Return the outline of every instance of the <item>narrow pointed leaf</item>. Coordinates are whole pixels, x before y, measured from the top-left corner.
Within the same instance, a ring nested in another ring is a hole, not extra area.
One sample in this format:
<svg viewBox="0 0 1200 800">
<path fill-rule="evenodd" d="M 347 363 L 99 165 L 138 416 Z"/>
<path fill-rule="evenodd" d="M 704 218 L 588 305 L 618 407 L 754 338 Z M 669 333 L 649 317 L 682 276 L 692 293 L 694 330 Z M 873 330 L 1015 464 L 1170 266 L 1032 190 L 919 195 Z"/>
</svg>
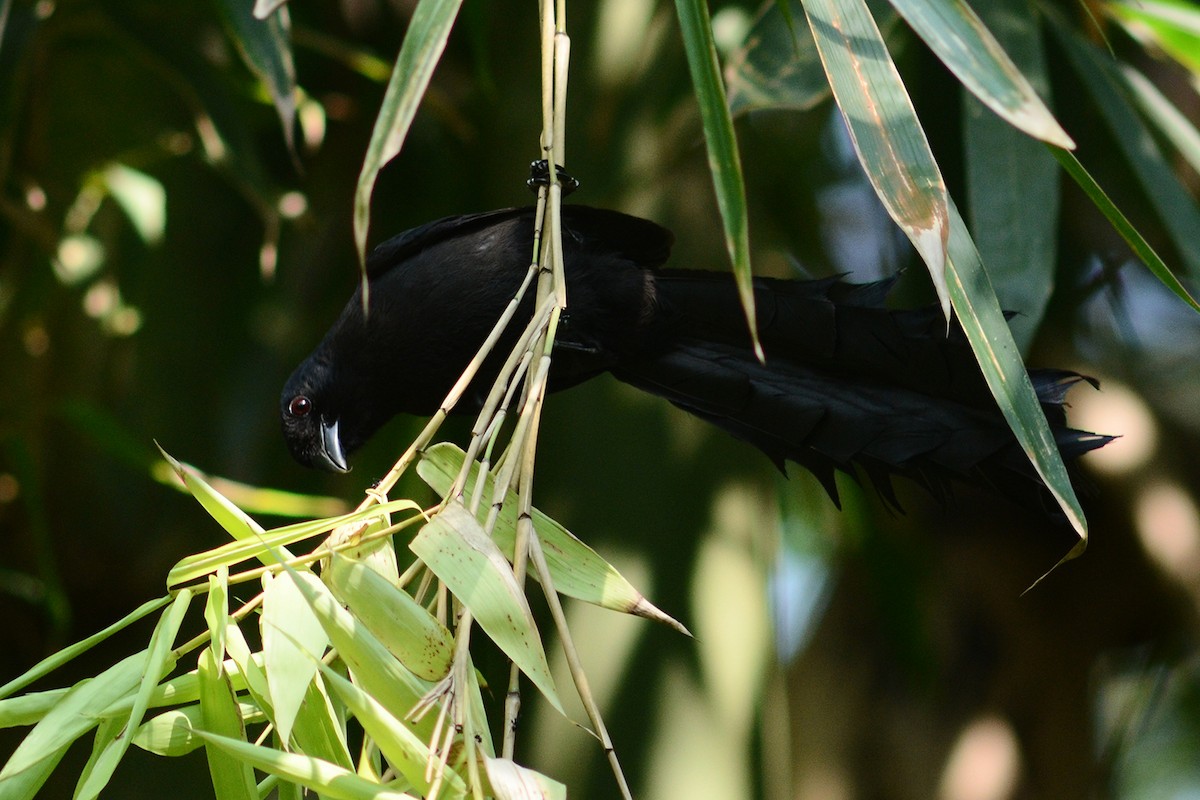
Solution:
<svg viewBox="0 0 1200 800">
<path fill-rule="evenodd" d="M 352 712 L 387 760 L 390 767 L 402 775 L 423 795 L 427 794 L 431 783 L 425 776 L 430 747 L 389 710 L 353 683 L 322 664 L 321 671 L 330 687 Z M 451 796 L 462 796 L 467 790 L 461 777 L 448 768 L 444 779 Z"/>
<path fill-rule="evenodd" d="M 692 81 L 700 111 L 707 149 L 709 166 L 724 227 L 726 243 L 755 351 L 760 359 L 764 358 L 758 336 L 750 260 L 748 218 L 743 174 L 736 138 L 723 84 L 706 0 L 675 0 Z"/>
<path fill-rule="evenodd" d="M 998 41 L 964 0 L 891 0 L 892 4 L 914 30 L 973 95 L 1009 123 L 1033 137 L 1067 149 L 1074 148 L 1074 142 L 1061 127 L 1022 72 L 1013 62 Z M 1034 15 L 1026 7 L 1019 14 L 1033 20 Z"/>
<path fill-rule="evenodd" d="M 1149 32 L 1155 44 L 1171 57 L 1195 75 L 1200 76 L 1200 8 L 1191 0 L 1124 0 L 1120 2 L 1109 2 L 1104 4 L 1103 8 L 1118 19 L 1122 21 L 1135 37 L 1143 38 L 1143 32 Z"/>
<path fill-rule="evenodd" d="M 155 755 L 174 757 L 185 755 L 203 746 L 204 742 L 193 732 L 199 728 L 204 728 L 201 706 L 198 702 L 193 704 L 167 710 L 143 722 L 132 739 L 132 744 Z M 264 721 L 265 716 L 256 704 L 237 702 L 237 713 L 246 724 Z"/>
<path fill-rule="evenodd" d="M 1121 71 L 1137 105 L 1171 143 L 1178 152 L 1196 172 L 1200 174 L 1200 133 L 1194 123 L 1190 120 L 1140 72 L 1128 66 L 1123 66 Z"/>
<path fill-rule="evenodd" d="M 293 728 L 294 740 L 299 751 L 348 769 L 354 768 L 342 724 L 338 721 L 338 713 L 319 673 L 309 684 L 307 693 L 296 717 Z M 320 660 L 313 659 L 314 665 L 321 665 Z"/>
<path fill-rule="evenodd" d="M 983 265 L 965 224 L 955 207 L 951 204 L 951 232 L 948 276 L 951 295 L 958 317 L 997 403 L 1025 452 L 1080 538 L 1079 548 L 1071 552 L 1077 555 L 1087 543 L 1087 524 L 1057 446 Z"/>
<path fill-rule="evenodd" d="M 1129 99 L 1119 71 L 1113 60 L 1090 43 L 1084 41 L 1062 21 L 1051 15 L 1051 26 L 1083 82 L 1087 87 L 1150 203 L 1191 275 L 1200 275 L 1200 208 L 1181 183 Z"/>
<path fill-rule="evenodd" d="M 202 728 L 207 732 L 244 741 L 246 737 L 245 725 L 230 682 L 221 662 L 215 658 L 211 649 L 205 648 L 200 654 L 198 661 L 201 719 Z M 257 786 L 252 768 L 215 746 L 206 743 L 205 747 L 216 800 L 257 800 Z"/>
<path fill-rule="evenodd" d="M 947 319 L 950 313 L 950 299 L 946 282 L 946 250 L 949 233 L 948 199 L 945 185 L 905 88 L 874 21 L 863 0 L 805 0 L 805 10 L 822 62 L 856 151 L 870 181 L 892 219 L 901 227 L 926 263 Z"/>
<path fill-rule="evenodd" d="M 691 635 L 684 626 L 651 603 L 614 568 L 591 548 L 536 508 L 532 512 L 533 525 L 539 536 L 556 589 L 559 593 L 613 610 L 639 616 L 669 625 L 685 635 Z M 441 443 L 426 449 L 417 468 L 419 476 L 442 496 L 449 492 L 461 468 L 465 453 L 453 444 Z M 509 492 L 493 529 L 493 539 L 510 562 L 513 556 L 518 504 L 515 492 Z M 477 483 L 479 466 L 473 463 L 464 494 L 464 502 L 469 505 Z M 494 494 L 494 479 L 490 474 L 485 477 L 484 497 L 490 501 Z"/>
<path fill-rule="evenodd" d="M 561 711 L 561 707 L 534 619 L 510 565 L 494 542 L 484 532 L 476 519 L 460 503 L 451 503 L 432 518 L 410 544 L 410 549 L 442 580 L 461 603 L 471 610 L 477 623 L 500 648 L 534 683 L 554 706 Z"/>
<path fill-rule="evenodd" d="M 1196 311 L 1200 312 L 1200 305 L 1175 276 L 1162 259 L 1113 202 L 1078 160 L 1073 153 L 1051 146 L 1047 146 L 1051 153 L 1088 196 L 1130 246 L 1133 251 L 1162 283 Z"/>
<path fill-rule="evenodd" d="M 365 254 L 370 212 L 370 199 L 378 173 L 400 150 L 419 105 L 442 53 L 461 4 L 461 0 L 419 0 L 412 16 L 383 99 L 356 188 L 354 206 L 354 235 L 360 261 L 365 271 Z"/>
<path fill-rule="evenodd" d="M 140 725 L 157 684 L 173 668 L 176 658 L 171 648 L 192 599 L 191 592 L 184 590 L 179 593 L 170 607 L 165 610 L 152 634 L 137 691 L 128 715 L 123 724 L 121 734 L 108 743 L 94 761 L 93 767 L 76 789 L 76 800 L 93 800 L 107 784 L 117 766 L 127 750 L 133 734 Z"/>
<path fill-rule="evenodd" d="M 301 785 L 331 800 L 416 800 L 411 795 L 389 789 L 361 777 L 351 771 L 325 761 L 299 754 L 287 753 L 268 747 L 253 744 L 229 737 L 198 731 L 197 733 L 209 743 L 252 767 Z"/>
</svg>

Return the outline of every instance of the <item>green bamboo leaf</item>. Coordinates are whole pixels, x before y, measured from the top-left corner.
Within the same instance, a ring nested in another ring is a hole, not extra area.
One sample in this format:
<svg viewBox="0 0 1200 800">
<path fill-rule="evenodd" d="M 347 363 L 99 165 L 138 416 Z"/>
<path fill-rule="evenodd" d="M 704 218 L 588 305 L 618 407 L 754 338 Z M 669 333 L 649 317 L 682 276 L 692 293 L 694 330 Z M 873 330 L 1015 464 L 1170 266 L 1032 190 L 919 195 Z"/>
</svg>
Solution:
<svg viewBox="0 0 1200 800">
<path fill-rule="evenodd" d="M 536 508 L 532 512 L 532 521 L 540 539 L 556 589 L 559 593 L 612 610 L 639 616 L 668 625 L 686 635 L 691 635 L 684 626 L 651 603 L 614 568 L 591 548 Z M 440 443 L 425 450 L 417 467 L 418 475 L 443 497 L 449 492 L 461 468 L 465 455 L 462 450 L 450 443 Z M 518 503 L 516 493 L 510 491 L 504 501 L 493 531 L 493 539 L 509 561 L 513 559 Z M 479 464 L 474 463 L 466 484 L 464 503 L 470 506 L 477 483 Z M 491 504 L 494 493 L 494 477 L 489 473 L 485 478 L 483 496 L 488 502 L 481 505 L 485 508 Z M 487 514 L 483 510 L 480 520 Z"/>
<path fill-rule="evenodd" d="M 955 310 L 994 397 L 1027 456 L 1063 510 L 1066 517 L 1080 537 L 1079 545 L 1067 557 L 1078 555 L 1087 544 L 1087 523 L 1072 486 L 1057 446 L 983 265 L 965 224 L 955 206 L 950 203 L 951 227 L 948 269 L 949 286 Z"/>
<path fill-rule="evenodd" d="M 1020 313 L 1008 322 L 1020 350 L 1026 353 L 1038 328 L 1051 294 L 1057 262 L 1057 241 L 1060 191 L 1058 166 L 1041 145 L 985 109 L 980 102 L 969 96 L 964 105 L 964 137 L 968 198 L 971 226 L 980 255 L 994 283 L 1002 308 Z M 1049 88 L 1039 16 L 1029 13 L 1026 0 L 993 0 L 980 6 L 980 14 L 1021 71 L 1044 97 Z"/>
<path fill-rule="evenodd" d="M 365 256 L 370 213 L 370 199 L 378 173 L 400 150 L 435 67 L 444 49 L 462 0 L 420 0 L 416 6 L 390 78 L 357 184 L 354 203 L 354 236 L 365 282 Z"/>
<path fill-rule="evenodd" d="M 1147 34 L 1158 47 L 1195 75 L 1200 76 L 1200 10 L 1192 0 L 1125 0 L 1121 2 L 1107 2 L 1102 6 L 1110 15 L 1121 21 L 1135 38 L 1145 39 Z"/>
<path fill-rule="evenodd" d="M 194 732 L 196 728 L 204 728 L 203 715 L 199 702 L 190 705 L 170 709 L 148 719 L 139 727 L 131 743 L 148 752 L 167 757 L 175 757 L 188 754 L 205 744 Z M 256 704 L 238 701 L 237 710 L 245 724 L 261 722 L 267 718 Z M 231 680 L 231 688 L 236 688 Z"/>
<path fill-rule="evenodd" d="M 454 648 L 450 633 L 420 604 L 363 562 L 335 554 L 323 576 L 325 581 L 337 599 L 350 610 L 378 640 L 413 673 L 426 680 L 437 681 L 449 674 Z"/>
<path fill-rule="evenodd" d="M 210 633 L 210 647 L 216 659 L 223 659 L 229 619 L 227 603 L 228 591 L 228 569 L 222 568 L 217 570 L 215 574 L 209 576 L 209 589 L 204 614 Z"/>
<path fill-rule="evenodd" d="M 948 199 L 944 183 L 904 86 L 879 31 L 863 0 L 805 0 L 805 11 L 828 78 L 855 149 L 871 183 L 892 218 L 908 236 L 927 265 L 944 312 L 949 319 L 951 301 L 946 282 L 946 250 L 949 233 Z"/>
<path fill-rule="evenodd" d="M 251 651 L 239 626 L 231 623 L 227 626 L 226 639 L 226 648 L 234 668 L 225 670 L 233 677 L 235 690 L 246 690 L 257 707 L 273 720 L 274 710 L 270 695 L 269 685 L 264 667 L 266 659 L 261 652 L 255 653 Z"/>
<path fill-rule="evenodd" d="M 1130 246 L 1133 251 L 1162 283 L 1196 311 L 1200 312 L 1200 306 L 1145 239 L 1129 221 L 1072 153 L 1052 146 L 1046 146 L 1066 171 L 1072 177 Z"/>
<path fill-rule="evenodd" d="M 965 0 L 890 0 L 898 12 L 971 93 L 1009 123 L 1033 137 L 1072 150 L 1074 143 L 1039 97 L 1031 84 Z M 1019 15 L 1030 20 L 1033 16 L 1026 6 Z"/>
<path fill-rule="evenodd" d="M 567 800 L 566 786 L 535 771 L 519 765 L 509 759 L 485 758 L 484 764 L 488 780 L 496 800 Z"/>
<path fill-rule="evenodd" d="M 317 669 L 315 661 L 320 659 L 330 642 L 320 622 L 314 614 L 306 597 L 297 586 L 297 582 L 320 583 L 317 577 L 307 572 L 289 570 L 274 576 L 269 573 L 263 575 L 264 595 L 261 623 L 264 663 L 268 687 L 274 711 L 273 720 L 284 743 L 290 743 L 293 724 Z"/>
<path fill-rule="evenodd" d="M 404 776 L 413 787 L 423 796 L 428 793 L 432 782 L 425 777 L 430 751 L 425 741 L 418 737 L 396 716 L 367 693 L 322 663 L 320 669 L 330 687 L 353 713 L 355 718 L 378 747 L 392 769 Z M 465 783 L 457 773 L 447 767 L 443 781 L 444 791 L 449 791 L 451 797 L 463 796 L 466 792 Z"/>
<path fill-rule="evenodd" d="M 42 693 L 42 699 L 53 699 L 54 703 L 18 746 L 0 772 L 0 785 L 6 798 L 32 798 L 70 745 L 98 724 L 108 709 L 121 699 L 133 697 L 147 659 L 147 651 L 143 650 L 122 660 L 95 677 L 79 682 L 64 693 Z M 22 697 L 4 702 L 16 706 Z"/>
<path fill-rule="evenodd" d="M 307 693 L 296 717 L 293 729 L 293 736 L 297 750 L 347 769 L 354 769 L 354 764 L 347 745 L 344 727 L 339 721 L 339 710 L 334 707 L 333 702 L 319 673 L 309 683 Z M 320 665 L 321 661 L 314 659 L 314 665 Z"/>
<path fill-rule="evenodd" d="M 34 725 L 47 715 L 67 694 L 71 689 L 61 688 L 52 690 L 28 693 L 0 701 L 0 728 L 19 727 Z"/>
<path fill-rule="evenodd" d="M 364 779 L 354 772 L 325 761 L 300 754 L 286 753 L 275 749 L 197 730 L 197 734 L 213 745 L 252 767 L 298 784 L 333 800 L 418 800 L 411 795 L 388 789 L 378 783 Z"/>
<path fill-rule="evenodd" d="M 1137 113 L 1128 97 L 1120 72 L 1114 62 L 1080 37 L 1055 15 L 1050 14 L 1051 26 L 1078 74 L 1090 92 L 1164 228 L 1181 257 L 1188 272 L 1200 276 L 1200 210 L 1162 154 L 1152 135 Z"/>
<path fill-rule="evenodd" d="M 117 766 L 127 750 L 133 733 L 139 727 L 151 700 L 152 695 L 160 680 L 171 671 L 177 658 L 171 647 L 192 599 L 192 592 L 183 589 L 176 597 L 172 605 L 164 611 L 152 634 L 142 672 L 138 689 L 122 729 L 127 735 L 116 736 L 108 742 L 92 764 L 92 769 L 81 778 L 75 793 L 76 800 L 93 800 L 107 784 Z"/>
<path fill-rule="evenodd" d="M 758 336 L 749 249 L 748 217 L 742 168 L 736 138 L 721 76 L 706 0 L 676 0 L 675 4 L 680 23 L 689 68 L 700 112 L 707 148 L 709 166 L 724 227 L 726 243 L 755 351 L 760 359 L 764 358 Z"/>
<path fill-rule="evenodd" d="M 216 658 L 210 648 L 204 648 L 198 657 L 198 673 L 200 689 L 201 728 L 211 733 L 244 741 L 246 737 L 245 724 L 228 675 L 224 671 L 222 661 Z M 205 744 L 206 753 L 215 796 L 219 800 L 258 800 L 257 786 L 252 768 L 216 746 Z M 199 737 L 192 736 L 192 740 L 199 742 Z"/>
<path fill-rule="evenodd" d="M 442 580 L 461 603 L 471 610 L 477 623 L 500 648 L 534 683 L 557 709 L 562 710 L 534 619 L 510 565 L 494 542 L 485 534 L 477 520 L 461 504 L 452 502 L 433 517 L 409 545 L 411 550 Z"/>
<path fill-rule="evenodd" d="M 406 510 L 422 511 L 412 500 L 402 499 L 336 517 L 303 522 L 265 531 L 251 538 L 242 538 L 205 552 L 191 555 L 180 560 L 168 573 L 168 586 L 176 586 L 205 576 L 222 567 L 229 567 L 254 557 L 268 566 L 279 562 L 270 552 L 277 548 L 282 558 L 292 558 L 285 546 L 317 535 L 324 534 L 343 526 L 378 518 L 395 511 Z M 210 486 L 210 491 L 220 497 Z"/>
<path fill-rule="evenodd" d="M 354 683 L 404 720 L 420 738 L 432 735 L 436 713 L 428 714 L 417 720 L 409 721 L 405 717 L 435 685 L 431 682 L 422 680 L 405 668 L 353 614 L 342 606 L 322 582 L 302 580 L 295 584 L 305 596 L 343 662 L 349 667 Z"/>
<path fill-rule="evenodd" d="M 279 7 L 265 16 L 258 16 L 255 12 L 259 10 L 243 0 L 220 0 L 219 7 L 231 31 L 231 35 L 246 64 L 266 88 L 271 97 L 280 118 L 283 132 L 289 151 L 295 152 L 294 133 L 296 110 L 296 78 L 290 39 L 290 18 L 286 7 Z"/>
<path fill-rule="evenodd" d="M 44 659 L 25 673 L 0 688 L 0 698 L 5 698 L 57 669 L 129 625 L 160 609 L 173 599 L 168 595 L 147 602 L 123 618 L 99 632 Z M 0 727 L 5 727 L 4 713 L 0 713 Z M 0 709 L 5 708 L 4 704 L 0 702 Z"/>
</svg>

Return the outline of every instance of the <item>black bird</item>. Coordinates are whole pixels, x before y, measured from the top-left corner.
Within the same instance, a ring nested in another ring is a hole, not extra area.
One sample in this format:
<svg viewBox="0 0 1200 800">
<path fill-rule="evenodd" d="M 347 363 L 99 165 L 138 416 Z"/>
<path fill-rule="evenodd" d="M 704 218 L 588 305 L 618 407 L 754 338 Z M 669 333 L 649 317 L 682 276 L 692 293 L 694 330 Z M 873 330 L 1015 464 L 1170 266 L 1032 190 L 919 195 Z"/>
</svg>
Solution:
<svg viewBox="0 0 1200 800">
<path fill-rule="evenodd" d="M 720 273 L 663 268 L 674 237 L 652 222 L 609 210 L 564 205 L 562 219 L 568 305 L 559 327 L 550 376 L 550 390 L 563 389 L 606 371 L 619 380 L 656 395 L 758 447 L 781 467 L 789 459 L 814 472 L 837 502 L 834 470 L 862 470 L 891 502 L 890 475 L 907 475 L 938 493 L 955 478 L 992 487 L 1015 500 L 1042 503 L 1048 495 L 1001 414 L 960 331 L 948 333 L 939 309 L 889 310 L 881 305 L 890 283 L 851 285 L 832 279 L 810 281 L 754 280 L 764 364 L 755 359 L 732 276 Z M 322 341 L 287 381 L 280 400 L 283 429 L 291 453 L 304 465 L 345 472 L 349 456 L 397 413 L 433 414 L 522 282 L 530 263 L 534 211 L 523 208 L 444 218 L 404 233 L 379 245 L 367 260 L 370 312 L 364 317 L 360 288 Z M 1066 391 L 1082 377 L 1066 371 L 1036 370 L 1030 374 L 1061 451 L 1067 459 L 1106 444 L 1111 438 L 1067 428 L 1062 404 Z M 459 404 L 458 411 L 477 411 L 534 307 L 528 296 L 512 325 Z"/>
</svg>

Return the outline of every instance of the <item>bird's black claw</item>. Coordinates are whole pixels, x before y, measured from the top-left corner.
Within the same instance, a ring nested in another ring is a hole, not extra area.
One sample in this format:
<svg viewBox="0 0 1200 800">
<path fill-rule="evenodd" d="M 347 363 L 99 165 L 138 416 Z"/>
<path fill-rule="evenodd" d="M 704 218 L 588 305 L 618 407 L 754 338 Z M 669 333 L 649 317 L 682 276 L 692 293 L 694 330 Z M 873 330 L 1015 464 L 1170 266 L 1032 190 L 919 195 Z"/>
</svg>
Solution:
<svg viewBox="0 0 1200 800">
<path fill-rule="evenodd" d="M 536 193 L 540 187 L 550 185 L 549 161 L 545 159 L 540 159 L 530 163 L 530 177 L 526 182 L 527 186 Z M 556 174 L 561 187 L 563 196 L 567 196 L 579 187 L 579 181 L 571 175 L 559 164 L 556 168 Z"/>
</svg>

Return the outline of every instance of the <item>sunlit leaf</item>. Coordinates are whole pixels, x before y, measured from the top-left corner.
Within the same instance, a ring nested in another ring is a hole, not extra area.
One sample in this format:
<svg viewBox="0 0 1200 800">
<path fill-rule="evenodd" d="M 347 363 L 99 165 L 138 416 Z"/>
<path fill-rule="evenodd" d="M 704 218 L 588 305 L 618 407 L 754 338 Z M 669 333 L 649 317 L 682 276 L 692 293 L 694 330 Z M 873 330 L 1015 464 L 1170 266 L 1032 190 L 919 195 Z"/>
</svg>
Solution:
<svg viewBox="0 0 1200 800">
<path fill-rule="evenodd" d="M 290 742 L 293 723 L 317 669 L 315 662 L 322 656 L 329 640 L 320 622 L 313 613 L 306 597 L 297 586 L 297 582 L 321 583 L 312 573 L 288 570 L 276 576 L 264 574 L 264 594 L 261 624 L 265 673 L 274 711 L 273 719 L 284 743 Z"/>
<path fill-rule="evenodd" d="M 892 218 L 908 236 L 927 265 L 944 312 L 949 319 L 950 303 L 945 274 L 946 249 L 949 233 L 948 198 L 943 181 L 909 97 L 879 31 L 863 0 L 806 0 L 805 11 L 827 75 L 857 153 L 871 183 Z"/>
<path fill-rule="evenodd" d="M 517 764 L 510 759 L 486 758 L 484 761 L 487 778 L 497 800 L 566 800 L 567 795 L 566 786 L 535 771 Z"/>
<path fill-rule="evenodd" d="M 532 522 L 541 542 L 556 590 L 562 594 L 620 612 L 639 616 L 666 624 L 686 635 L 690 635 L 685 627 L 652 604 L 613 567 L 586 544 L 578 539 L 556 522 L 535 508 L 532 512 Z M 417 468 L 419 476 L 442 496 L 449 492 L 461 468 L 465 453 L 451 443 L 441 443 L 426 449 Z M 509 561 L 513 558 L 518 504 L 516 493 L 510 491 L 497 518 L 492 538 Z M 479 464 L 472 464 L 464 495 L 464 503 L 470 505 L 478 480 Z M 494 493 L 494 479 L 489 473 L 485 478 L 483 492 L 489 506 Z"/>
<path fill-rule="evenodd" d="M 361 561 L 335 555 L 324 577 L 333 593 L 408 669 L 426 680 L 440 680 L 449 672 L 454 647 L 449 633 L 422 605 Z"/>
<path fill-rule="evenodd" d="M 321 671 L 330 687 L 353 713 L 371 739 L 379 748 L 391 767 L 402 775 L 423 795 L 427 793 L 432 782 L 426 778 L 429 749 L 427 743 L 418 737 L 399 719 L 370 695 L 326 666 L 321 665 Z M 444 778 L 444 790 L 448 789 L 451 797 L 465 795 L 466 787 L 460 776 L 448 769 Z"/>
<path fill-rule="evenodd" d="M 203 729 L 211 733 L 245 741 L 245 725 L 228 676 L 209 648 L 201 651 L 198 662 L 201 718 Z M 258 796 L 257 787 L 252 767 L 212 745 L 206 743 L 205 748 L 215 796 L 219 800 L 255 800 Z M 192 737 L 198 743 L 199 737 Z"/>
<path fill-rule="evenodd" d="M 338 720 L 345 706 L 334 707 L 333 700 L 327 691 L 325 683 L 318 673 L 309 683 L 307 692 L 293 725 L 293 738 L 299 751 L 348 769 L 354 769 L 354 763 L 348 748 L 343 724 Z M 314 666 L 320 664 L 319 660 L 313 659 Z"/>
<path fill-rule="evenodd" d="M 165 232 L 166 220 L 166 192 L 160 181 L 147 174 L 120 163 L 113 163 L 103 171 L 103 180 L 108 191 L 121 207 L 144 242 L 151 245 L 160 243 Z"/>
<path fill-rule="evenodd" d="M 732 121 L 727 103 L 706 0 L 675 0 L 688 62 L 706 141 L 709 166 L 724 227 L 726 244 L 755 350 L 761 360 L 764 356 L 758 338 L 750 261 L 748 220 L 743 173 Z"/>
<path fill-rule="evenodd" d="M 1009 123 L 1033 137 L 1069 149 L 1075 145 L 1039 97 L 1033 87 L 965 0 L 891 0 L 892 4 L 914 30 L 972 94 Z M 1019 15 L 1031 20 L 1033 16 L 1026 6 Z"/>
<path fill-rule="evenodd" d="M 363 778 L 351 771 L 325 761 L 299 754 L 287 753 L 268 747 L 252 744 L 233 738 L 197 731 L 207 742 L 254 768 L 281 777 L 334 800 L 416 800 L 412 795 L 392 790 Z"/>
<path fill-rule="evenodd" d="M 103 749 L 92 764 L 92 768 L 81 780 L 76 789 L 75 798 L 82 800 L 92 800 L 105 787 L 128 748 L 132 734 L 140 724 L 149 705 L 152 694 L 158 683 L 172 668 L 178 656 L 172 650 L 173 642 L 193 597 L 190 591 L 184 589 L 176 597 L 171 606 L 164 611 L 151 636 L 137 690 L 127 718 L 123 722 L 123 730 L 129 734 L 114 737 Z"/>
<path fill-rule="evenodd" d="M 484 533 L 477 520 L 461 504 L 451 503 L 432 518 L 410 544 L 410 549 L 442 580 L 461 603 L 471 610 L 478 624 L 507 656 L 529 677 L 555 707 L 561 709 L 537 628 L 521 587 L 517 584 L 511 566 L 494 542 Z"/>
<path fill-rule="evenodd" d="M 1143 38 L 1140 34 L 1147 31 L 1155 44 L 1195 75 L 1200 77 L 1200 10 L 1192 0 L 1124 0 L 1120 2 L 1107 2 L 1102 7 L 1125 24 L 1136 37 Z"/>
</svg>

